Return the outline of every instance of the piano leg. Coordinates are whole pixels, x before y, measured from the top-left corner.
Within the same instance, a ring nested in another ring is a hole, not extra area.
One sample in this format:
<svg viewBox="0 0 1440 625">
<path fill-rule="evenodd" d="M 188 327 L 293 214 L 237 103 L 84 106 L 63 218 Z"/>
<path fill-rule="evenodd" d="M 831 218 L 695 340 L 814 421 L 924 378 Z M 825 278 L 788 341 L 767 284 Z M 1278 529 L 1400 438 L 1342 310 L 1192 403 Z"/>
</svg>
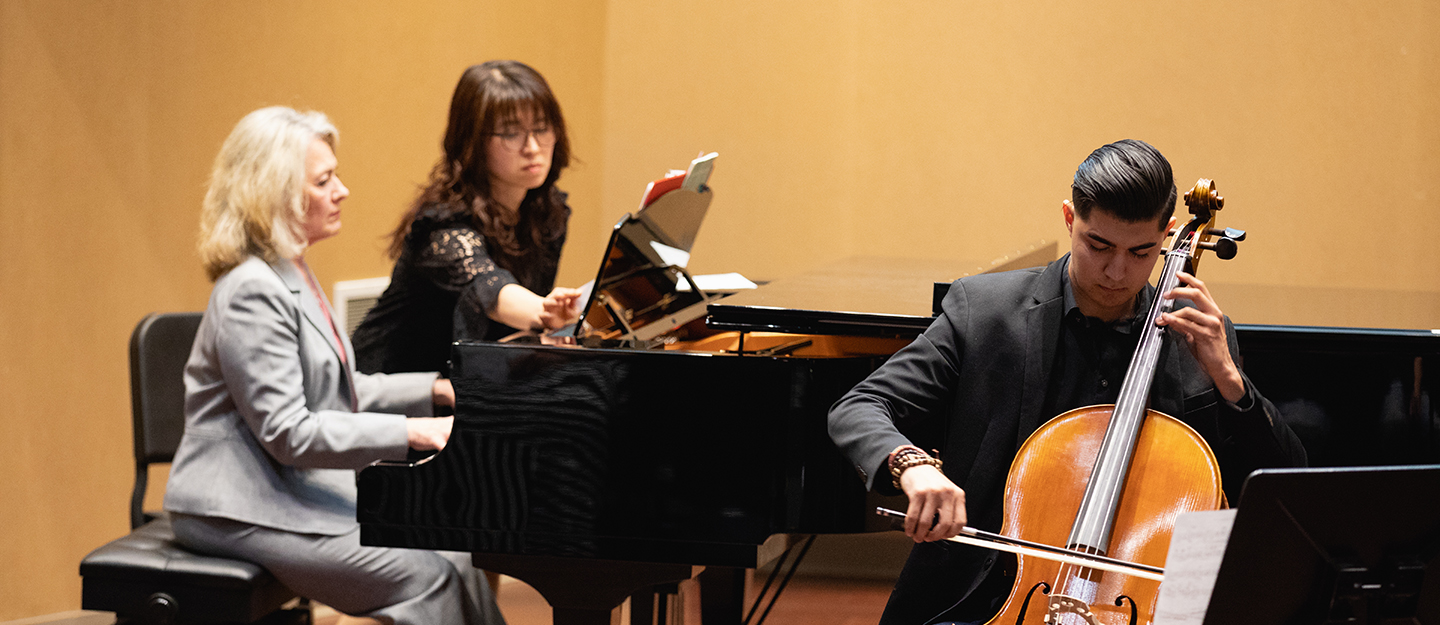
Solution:
<svg viewBox="0 0 1440 625">
<path fill-rule="evenodd" d="M 669 604 L 672 598 L 678 601 L 679 595 L 678 583 L 668 583 L 656 587 L 656 616 L 655 625 L 676 625 L 683 623 L 684 619 L 672 614 L 672 610 L 683 610 L 683 604 L 677 603 L 675 607 Z"/>
<path fill-rule="evenodd" d="M 711 566 L 707 568 L 696 577 L 700 587 L 701 603 L 701 618 L 703 625 L 740 625 L 743 620 L 744 605 L 747 571 L 741 568 Z"/>
<path fill-rule="evenodd" d="M 630 595 L 630 625 L 663 625 L 663 621 L 657 624 L 655 614 L 657 610 L 656 601 L 658 594 L 655 587 L 638 590 Z M 662 615 L 664 607 L 660 607 Z"/>
<path fill-rule="evenodd" d="M 508 554 L 474 553 L 471 561 L 476 567 L 512 576 L 525 582 L 537 590 L 551 606 L 554 625 L 610 625 L 612 611 L 633 593 L 644 588 L 688 579 L 694 575 L 694 567 L 688 565 L 541 556 L 524 556 Z"/>
<path fill-rule="evenodd" d="M 585 609 L 552 607 L 552 624 L 557 625 L 609 625 L 613 623 L 611 616 L 614 609 Z"/>
<path fill-rule="evenodd" d="M 677 595 L 679 591 L 677 583 L 666 583 L 642 589 L 630 595 L 630 625 L 674 625 L 670 620 L 670 598 Z"/>
</svg>

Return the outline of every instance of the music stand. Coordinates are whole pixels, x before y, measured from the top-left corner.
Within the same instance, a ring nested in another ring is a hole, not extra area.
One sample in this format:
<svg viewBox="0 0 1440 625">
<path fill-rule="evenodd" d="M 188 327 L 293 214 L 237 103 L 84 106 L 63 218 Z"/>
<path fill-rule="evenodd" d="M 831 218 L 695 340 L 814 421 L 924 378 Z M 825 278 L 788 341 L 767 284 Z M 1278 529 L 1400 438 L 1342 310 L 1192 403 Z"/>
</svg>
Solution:
<svg viewBox="0 0 1440 625">
<path fill-rule="evenodd" d="M 711 298 L 694 285 L 694 280 L 684 267 L 713 195 L 709 186 L 698 192 L 682 188 L 667 192 L 633 216 L 626 214 L 613 228 L 599 271 L 577 322 L 565 332 L 554 332 L 553 336 L 572 336 L 579 340 L 593 338 L 645 342 L 704 315 Z M 689 284 L 689 291 L 680 291 L 679 284 Z"/>
<path fill-rule="evenodd" d="M 1243 623 L 1254 625 L 1355 623 L 1440 625 L 1440 465 L 1414 466 L 1260 470 L 1248 476 L 1204 621 L 1206 625 Z"/>
</svg>

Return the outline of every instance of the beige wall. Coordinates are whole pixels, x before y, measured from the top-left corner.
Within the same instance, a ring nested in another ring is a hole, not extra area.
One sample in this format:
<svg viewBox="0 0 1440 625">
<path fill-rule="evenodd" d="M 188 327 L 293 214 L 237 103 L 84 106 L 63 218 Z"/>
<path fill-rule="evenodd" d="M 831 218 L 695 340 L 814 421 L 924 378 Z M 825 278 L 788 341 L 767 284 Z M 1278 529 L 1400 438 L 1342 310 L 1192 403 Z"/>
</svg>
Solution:
<svg viewBox="0 0 1440 625">
<path fill-rule="evenodd" d="M 959 3 L 955 2 L 669 3 L 572 1 L 387 3 L 0 0 L 0 508 L 0 620 L 76 608 L 80 589 L 75 565 L 86 551 L 123 532 L 130 476 L 126 337 L 145 312 L 202 308 L 209 290 L 192 250 L 196 211 L 212 156 L 233 123 L 247 111 L 270 103 L 325 110 L 341 128 L 341 174 L 354 193 L 346 205 L 345 234 L 309 255 L 323 282 L 386 274 L 381 238 L 436 158 L 450 89 L 463 66 L 492 57 L 521 58 L 545 73 L 562 99 L 581 162 L 562 179 L 575 209 L 559 282 L 574 285 L 590 277 L 610 224 L 635 205 L 644 182 L 706 150 L 722 153 L 712 182 L 718 193 L 695 254 L 694 269 L 776 278 L 855 253 L 933 258 L 995 256 L 1037 238 L 1063 238 L 1058 208 L 1076 164 L 1095 146 L 1127 136 L 1149 140 L 1170 157 L 1183 188 L 1201 176 L 1214 178 L 1228 199 L 1225 222 L 1253 233 L 1236 262 L 1206 264 L 1204 278 L 1246 294 L 1235 310 L 1258 311 L 1242 321 L 1267 321 L 1263 286 L 1348 294 L 1348 307 L 1312 318 L 1338 325 L 1397 325 L 1353 301 L 1370 290 L 1412 302 L 1403 324 L 1440 327 L 1440 246 L 1430 245 L 1440 217 L 1428 204 L 1440 199 L 1440 9 L 1432 2 Z M 918 287 L 943 276 L 916 276 Z"/>
<path fill-rule="evenodd" d="M 696 255 L 702 270 L 735 268 L 764 277 L 778 275 L 789 267 L 861 251 L 938 257 L 964 249 L 997 253 L 1029 237 L 1064 237 L 1058 210 L 1076 166 L 1091 149 L 1124 136 L 1145 139 L 1169 155 L 1182 188 L 1208 176 L 1228 198 L 1227 222 L 1254 234 L 1237 262 L 1207 266 L 1211 280 L 1436 291 L 1440 247 L 1430 244 L 1440 213 L 1425 206 L 1440 194 L 1440 94 L 1435 3 L 1293 2 L 1099 3 L 851 2 L 828 3 L 702 3 L 688 10 L 661 11 L 637 2 L 612 2 L 607 37 L 605 211 L 621 211 L 633 194 L 621 181 L 645 176 L 700 149 L 719 151 L 717 198 Z"/>
</svg>

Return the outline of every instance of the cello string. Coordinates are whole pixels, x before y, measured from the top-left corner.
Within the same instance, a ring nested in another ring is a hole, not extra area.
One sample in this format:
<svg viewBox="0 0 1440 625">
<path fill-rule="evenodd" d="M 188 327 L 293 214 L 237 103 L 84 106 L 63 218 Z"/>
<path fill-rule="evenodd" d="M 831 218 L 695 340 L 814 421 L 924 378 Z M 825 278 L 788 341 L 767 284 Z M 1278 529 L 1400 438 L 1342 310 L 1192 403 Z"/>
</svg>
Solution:
<svg viewBox="0 0 1440 625">
<path fill-rule="evenodd" d="M 1107 469 L 1099 478 L 1104 481 L 1095 492 L 1099 504 L 1084 509 L 1090 514 L 1077 520 L 1077 525 L 1072 534 L 1073 541 L 1088 546 L 1091 538 L 1098 543 L 1106 541 L 1098 536 L 1106 519 L 1095 516 L 1101 510 L 1111 513 L 1117 505 L 1124 486 L 1123 474 L 1128 473 L 1129 452 L 1124 459 L 1101 463 L 1103 459 L 1117 447 L 1133 452 L 1146 412 L 1144 399 L 1148 394 L 1148 384 L 1122 384 L 1122 392 L 1112 413 L 1116 436 L 1112 439 L 1108 429 L 1095 467 Z M 1130 371 L 1153 371 L 1158 362 L 1159 350 L 1157 343 L 1163 339 L 1163 330 L 1153 325 L 1164 306 L 1163 294 L 1178 285 L 1178 272 L 1186 259 L 1193 253 L 1199 232 L 1191 232 L 1175 242 L 1167 253 L 1155 294 L 1155 299 L 1147 311 L 1136 355 L 1138 362 L 1132 363 Z"/>
<path fill-rule="evenodd" d="M 1112 422 L 1103 439 L 1095 465 L 1098 474 L 1092 473 L 1096 488 L 1093 493 L 1096 499 L 1088 506 L 1084 505 L 1071 534 L 1071 543 L 1104 550 L 1101 546 L 1108 542 L 1108 533 L 1103 528 L 1113 516 L 1123 490 L 1130 459 L 1146 414 L 1145 398 L 1151 385 L 1132 382 L 1132 374 L 1142 371 L 1154 371 L 1159 355 L 1158 343 L 1163 340 L 1163 329 L 1153 325 L 1164 308 L 1163 295 L 1178 284 L 1178 271 L 1197 248 L 1200 232 L 1181 228 L 1167 253 L 1153 301 L 1147 310 L 1136 352 L 1136 362 L 1132 362 L 1112 413 Z M 1128 450 L 1123 458 L 1114 457 L 1118 449 Z M 1197 223 L 1193 219 L 1187 228 Z"/>
<path fill-rule="evenodd" d="M 1117 400 L 1115 420 L 1118 448 L 1132 450 L 1120 464 L 1124 467 L 1106 475 L 1108 481 L 1098 494 L 1103 498 L 1103 505 L 1091 510 L 1114 510 L 1118 505 L 1129 469 L 1128 465 L 1147 414 L 1146 398 L 1149 384 L 1132 383 L 1122 385 L 1122 397 Z M 1192 250 L 1193 240 L 1187 238 L 1180 241 L 1167 257 L 1155 294 L 1156 298 L 1147 312 L 1134 364 L 1131 370 L 1153 371 L 1159 360 L 1159 342 L 1164 340 L 1165 330 L 1153 325 L 1167 308 L 1162 295 L 1179 285 L 1178 273 Z M 1093 605 L 1095 587 L 1090 580 L 1090 572 L 1084 567 L 1072 572 L 1068 564 L 1061 567 L 1060 576 L 1065 579 L 1063 594 Z M 1058 614 L 1056 620 L 1058 625 L 1079 621 L 1066 614 Z M 1081 523 L 1101 523 L 1104 519 L 1086 518 Z M 1100 533 L 1096 527 L 1088 527 L 1094 534 Z M 1089 583 L 1081 583 L 1075 575 Z M 1102 445 L 1102 454 L 1108 445 Z M 1163 576 L 1153 579 L 1164 580 Z"/>
</svg>

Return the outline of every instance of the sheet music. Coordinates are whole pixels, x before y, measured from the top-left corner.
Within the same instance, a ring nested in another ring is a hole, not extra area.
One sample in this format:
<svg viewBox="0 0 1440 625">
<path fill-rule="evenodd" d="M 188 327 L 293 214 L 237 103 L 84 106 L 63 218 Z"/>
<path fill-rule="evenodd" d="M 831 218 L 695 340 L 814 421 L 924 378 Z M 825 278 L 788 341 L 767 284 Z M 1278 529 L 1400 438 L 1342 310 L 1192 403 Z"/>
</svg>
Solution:
<svg viewBox="0 0 1440 625">
<path fill-rule="evenodd" d="M 1185 513 L 1177 517 L 1165 565 L 1165 580 L 1161 585 L 1153 625 L 1202 625 L 1233 524 L 1236 509 Z"/>
<path fill-rule="evenodd" d="M 575 305 L 575 310 L 577 313 L 584 312 L 585 306 L 589 303 L 595 283 L 593 279 L 578 287 L 580 294 L 577 298 Z"/>
<path fill-rule="evenodd" d="M 756 284 L 737 272 L 730 273 L 697 275 L 693 276 L 699 288 L 706 293 L 729 293 L 749 289 L 757 288 Z M 689 282 L 681 275 L 677 284 L 676 291 L 687 292 L 691 290 Z"/>
<path fill-rule="evenodd" d="M 651 247 L 666 265 L 684 268 L 687 267 L 690 257 L 690 253 L 685 250 L 665 245 L 656 241 L 650 241 Z"/>
</svg>

